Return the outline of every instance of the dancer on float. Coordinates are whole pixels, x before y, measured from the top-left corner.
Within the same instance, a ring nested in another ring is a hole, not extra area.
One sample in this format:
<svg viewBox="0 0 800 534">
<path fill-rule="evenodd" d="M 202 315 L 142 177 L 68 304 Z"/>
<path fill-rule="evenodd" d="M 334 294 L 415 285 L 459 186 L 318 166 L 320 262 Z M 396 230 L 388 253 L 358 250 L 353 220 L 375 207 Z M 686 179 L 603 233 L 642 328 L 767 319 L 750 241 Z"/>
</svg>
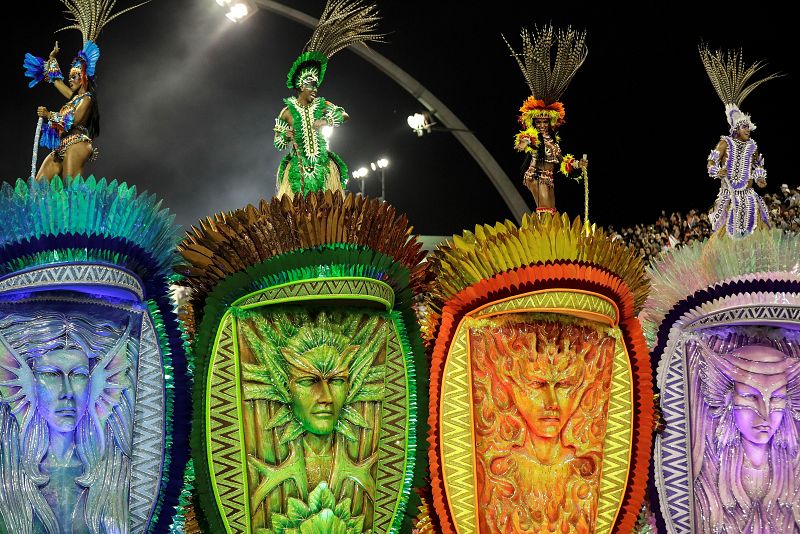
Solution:
<svg viewBox="0 0 800 534">
<path fill-rule="evenodd" d="M 288 72 L 286 86 L 297 91 L 297 95 L 284 99 L 285 105 L 275 122 L 274 146 L 279 150 L 289 149 L 289 153 L 282 158 L 276 177 L 277 196 L 323 190 L 342 191 L 346 184 L 348 173 L 346 165 L 338 155 L 328 150 L 327 140 L 321 131 L 324 126 L 337 127 L 350 118 L 344 110 L 316 94 L 324 79 L 329 59 L 337 52 L 353 44 L 369 41 L 381 41 L 382 35 L 375 32 L 379 18 L 376 7 L 372 4 L 362 5 L 361 0 L 329 0 L 304 51 L 295 61 Z"/>
<path fill-rule="evenodd" d="M 547 25 L 541 28 L 536 27 L 531 31 L 525 29 L 521 30 L 522 48 L 519 53 L 506 41 L 523 74 L 531 93 L 520 109 L 519 123 L 525 128 L 515 136 L 515 148 L 530 155 L 530 163 L 525 173 L 523 183 L 531 192 L 535 200 L 537 212 L 555 212 L 554 176 L 557 169 L 566 176 L 579 179 L 582 171 L 588 167 L 588 161 L 584 158 L 578 161 L 570 154 L 563 155 L 557 130 L 564 123 L 565 113 L 564 105 L 559 100 L 587 56 L 588 50 L 585 44 L 586 33 L 570 29 L 562 30 Z M 555 61 L 551 63 L 551 48 L 556 47 Z"/>
<path fill-rule="evenodd" d="M 766 187 L 767 172 L 764 167 L 764 159 L 751 135 L 756 128 L 749 115 L 741 112 L 740 107 L 745 98 L 759 85 L 781 75 L 773 74 L 752 82 L 746 83 L 765 65 L 759 61 L 747 66 L 743 63 L 741 50 L 712 51 L 702 44 L 699 48 L 701 60 L 715 90 L 725 106 L 726 118 L 730 127 L 729 135 L 722 136 L 719 142 L 708 156 L 707 171 L 710 177 L 721 181 L 720 190 L 710 217 L 713 230 L 733 236 L 742 236 L 752 233 L 758 226 L 769 227 L 768 211 L 763 199 L 753 190 L 753 183 L 762 188 Z"/>
<path fill-rule="evenodd" d="M 113 19 L 141 5 L 135 5 L 112 15 L 115 0 L 62 0 L 72 24 L 62 29 L 76 29 L 82 33 L 84 46 L 73 59 L 66 84 L 57 59 L 59 48 L 57 41 L 47 60 L 27 53 L 24 60 L 25 76 L 32 78 L 29 87 L 33 87 L 43 80 L 53 85 L 68 101 L 57 112 L 40 105 L 36 114 L 47 122 L 41 127 L 40 146 L 51 150 L 36 174 L 36 179 L 50 179 L 56 176 L 81 176 L 86 162 L 96 159 L 97 151 L 91 142 L 100 134 L 100 115 L 95 78 L 96 65 L 101 53 L 96 41 L 104 26 Z"/>
</svg>

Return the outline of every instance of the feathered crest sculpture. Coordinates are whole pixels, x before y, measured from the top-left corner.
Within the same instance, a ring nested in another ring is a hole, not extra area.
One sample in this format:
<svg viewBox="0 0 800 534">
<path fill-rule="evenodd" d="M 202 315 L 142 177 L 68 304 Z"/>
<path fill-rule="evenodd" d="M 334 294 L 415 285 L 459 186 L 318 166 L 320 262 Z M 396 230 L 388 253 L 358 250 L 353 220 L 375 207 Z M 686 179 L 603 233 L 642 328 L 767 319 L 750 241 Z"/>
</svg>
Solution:
<svg viewBox="0 0 800 534">
<path fill-rule="evenodd" d="M 560 100 L 576 73 L 587 57 L 588 49 L 585 43 L 587 32 L 574 30 L 570 27 L 558 29 L 549 24 L 540 28 L 535 26 L 533 30 L 521 29 L 522 48 L 518 53 L 503 35 L 502 37 L 518 64 L 532 95 L 538 100 L 542 100 L 547 106 Z M 552 55 L 555 46 L 555 56 Z"/>
<path fill-rule="evenodd" d="M 66 8 L 67 20 L 73 23 L 57 31 L 73 29 L 82 32 L 84 44 L 89 41 L 96 42 L 97 38 L 105 26 L 118 17 L 152 1 L 147 0 L 113 14 L 117 0 L 60 0 Z"/>
<path fill-rule="evenodd" d="M 783 75 L 779 73 L 775 73 L 748 83 L 753 77 L 767 65 L 762 61 L 757 61 L 748 66 L 744 61 L 742 50 L 711 50 L 706 44 L 701 43 L 698 48 L 702 63 L 717 94 L 724 104 L 732 104 L 738 107 L 752 91 L 765 82 Z"/>
</svg>

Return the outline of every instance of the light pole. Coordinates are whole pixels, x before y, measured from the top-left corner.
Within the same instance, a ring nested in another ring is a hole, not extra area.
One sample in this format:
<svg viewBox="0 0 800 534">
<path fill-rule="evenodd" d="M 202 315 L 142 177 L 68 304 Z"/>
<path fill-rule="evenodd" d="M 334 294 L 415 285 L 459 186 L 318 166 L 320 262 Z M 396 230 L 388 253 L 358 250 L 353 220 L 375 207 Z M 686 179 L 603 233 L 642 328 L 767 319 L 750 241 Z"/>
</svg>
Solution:
<svg viewBox="0 0 800 534">
<path fill-rule="evenodd" d="M 381 185 L 381 194 L 380 199 L 385 202 L 385 169 L 388 167 L 389 163 L 388 159 L 384 158 L 380 158 L 376 163 L 371 163 L 372 170 L 376 170 L 376 167 L 380 169 Z"/>
<path fill-rule="evenodd" d="M 367 168 L 363 167 L 353 171 L 352 176 L 357 179 L 361 179 L 361 191 L 362 197 L 364 194 L 364 186 L 365 180 L 364 180 L 366 176 L 369 172 Z"/>
</svg>

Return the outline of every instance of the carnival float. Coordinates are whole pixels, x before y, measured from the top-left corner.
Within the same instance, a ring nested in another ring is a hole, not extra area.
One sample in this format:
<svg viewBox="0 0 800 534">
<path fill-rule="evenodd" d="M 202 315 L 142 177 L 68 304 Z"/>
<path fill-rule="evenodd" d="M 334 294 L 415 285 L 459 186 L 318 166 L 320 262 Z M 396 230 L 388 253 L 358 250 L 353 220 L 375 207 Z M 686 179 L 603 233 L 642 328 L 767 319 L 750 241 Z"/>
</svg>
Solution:
<svg viewBox="0 0 800 534">
<path fill-rule="evenodd" d="M 119 181 L 83 176 L 98 154 L 97 41 L 103 26 L 139 5 L 115 11 L 115 0 L 61 0 L 84 43 L 64 76 L 58 63 L 59 43 L 46 58 L 26 54 L 23 64 L 32 88 L 45 81 L 68 100 L 57 112 L 41 106 L 30 178 L 2 184 L 0 243 L 0 532 L 33 534 L 182 532 L 215 534 L 588 533 L 800 533 L 800 286 L 798 234 L 771 227 L 767 206 L 752 186 L 766 186 L 764 157 L 750 134 L 756 127 L 741 107 L 746 96 L 776 75 L 759 76 L 763 63 L 745 64 L 741 52 L 698 47 L 702 63 L 723 105 L 730 129 L 707 156 L 706 174 L 721 184 L 709 221 L 713 236 L 663 253 L 648 264 L 639 250 L 589 219 L 588 159 L 563 152 L 559 130 L 566 118 L 562 97 L 588 56 L 586 32 L 547 25 L 522 30 L 519 50 L 503 37 L 531 92 L 520 108 L 514 148 L 526 156 L 522 180 L 537 206 L 517 224 L 505 221 L 464 231 L 427 254 L 406 218 L 385 201 L 346 192 L 347 164 L 328 147 L 322 127 L 337 127 L 350 118 L 343 108 L 317 94 L 335 54 L 350 46 L 383 41 L 377 6 L 358 0 L 328 0 L 302 53 L 286 75 L 287 96 L 273 127 L 273 145 L 285 153 L 275 173 L 275 197 L 202 219 L 182 235 L 156 197 Z M 584 217 L 557 212 L 555 194 L 559 174 L 584 184 Z M 37 169 L 39 147 L 50 151 Z"/>
</svg>

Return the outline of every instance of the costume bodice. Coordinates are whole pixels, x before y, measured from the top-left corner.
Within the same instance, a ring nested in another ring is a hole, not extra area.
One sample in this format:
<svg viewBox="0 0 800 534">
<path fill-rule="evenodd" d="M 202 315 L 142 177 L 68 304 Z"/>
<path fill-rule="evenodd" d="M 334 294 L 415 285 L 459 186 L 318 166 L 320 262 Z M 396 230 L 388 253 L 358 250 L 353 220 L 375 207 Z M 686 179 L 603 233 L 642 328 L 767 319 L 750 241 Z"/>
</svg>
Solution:
<svg viewBox="0 0 800 534">
<path fill-rule="evenodd" d="M 727 174 L 725 179 L 730 187 L 734 190 L 741 190 L 747 187 L 751 178 L 751 173 L 753 166 L 753 158 L 757 148 L 756 142 L 751 139 L 745 141 L 741 141 L 725 135 L 722 139 L 727 143 L 727 159 L 726 164 Z"/>
</svg>

